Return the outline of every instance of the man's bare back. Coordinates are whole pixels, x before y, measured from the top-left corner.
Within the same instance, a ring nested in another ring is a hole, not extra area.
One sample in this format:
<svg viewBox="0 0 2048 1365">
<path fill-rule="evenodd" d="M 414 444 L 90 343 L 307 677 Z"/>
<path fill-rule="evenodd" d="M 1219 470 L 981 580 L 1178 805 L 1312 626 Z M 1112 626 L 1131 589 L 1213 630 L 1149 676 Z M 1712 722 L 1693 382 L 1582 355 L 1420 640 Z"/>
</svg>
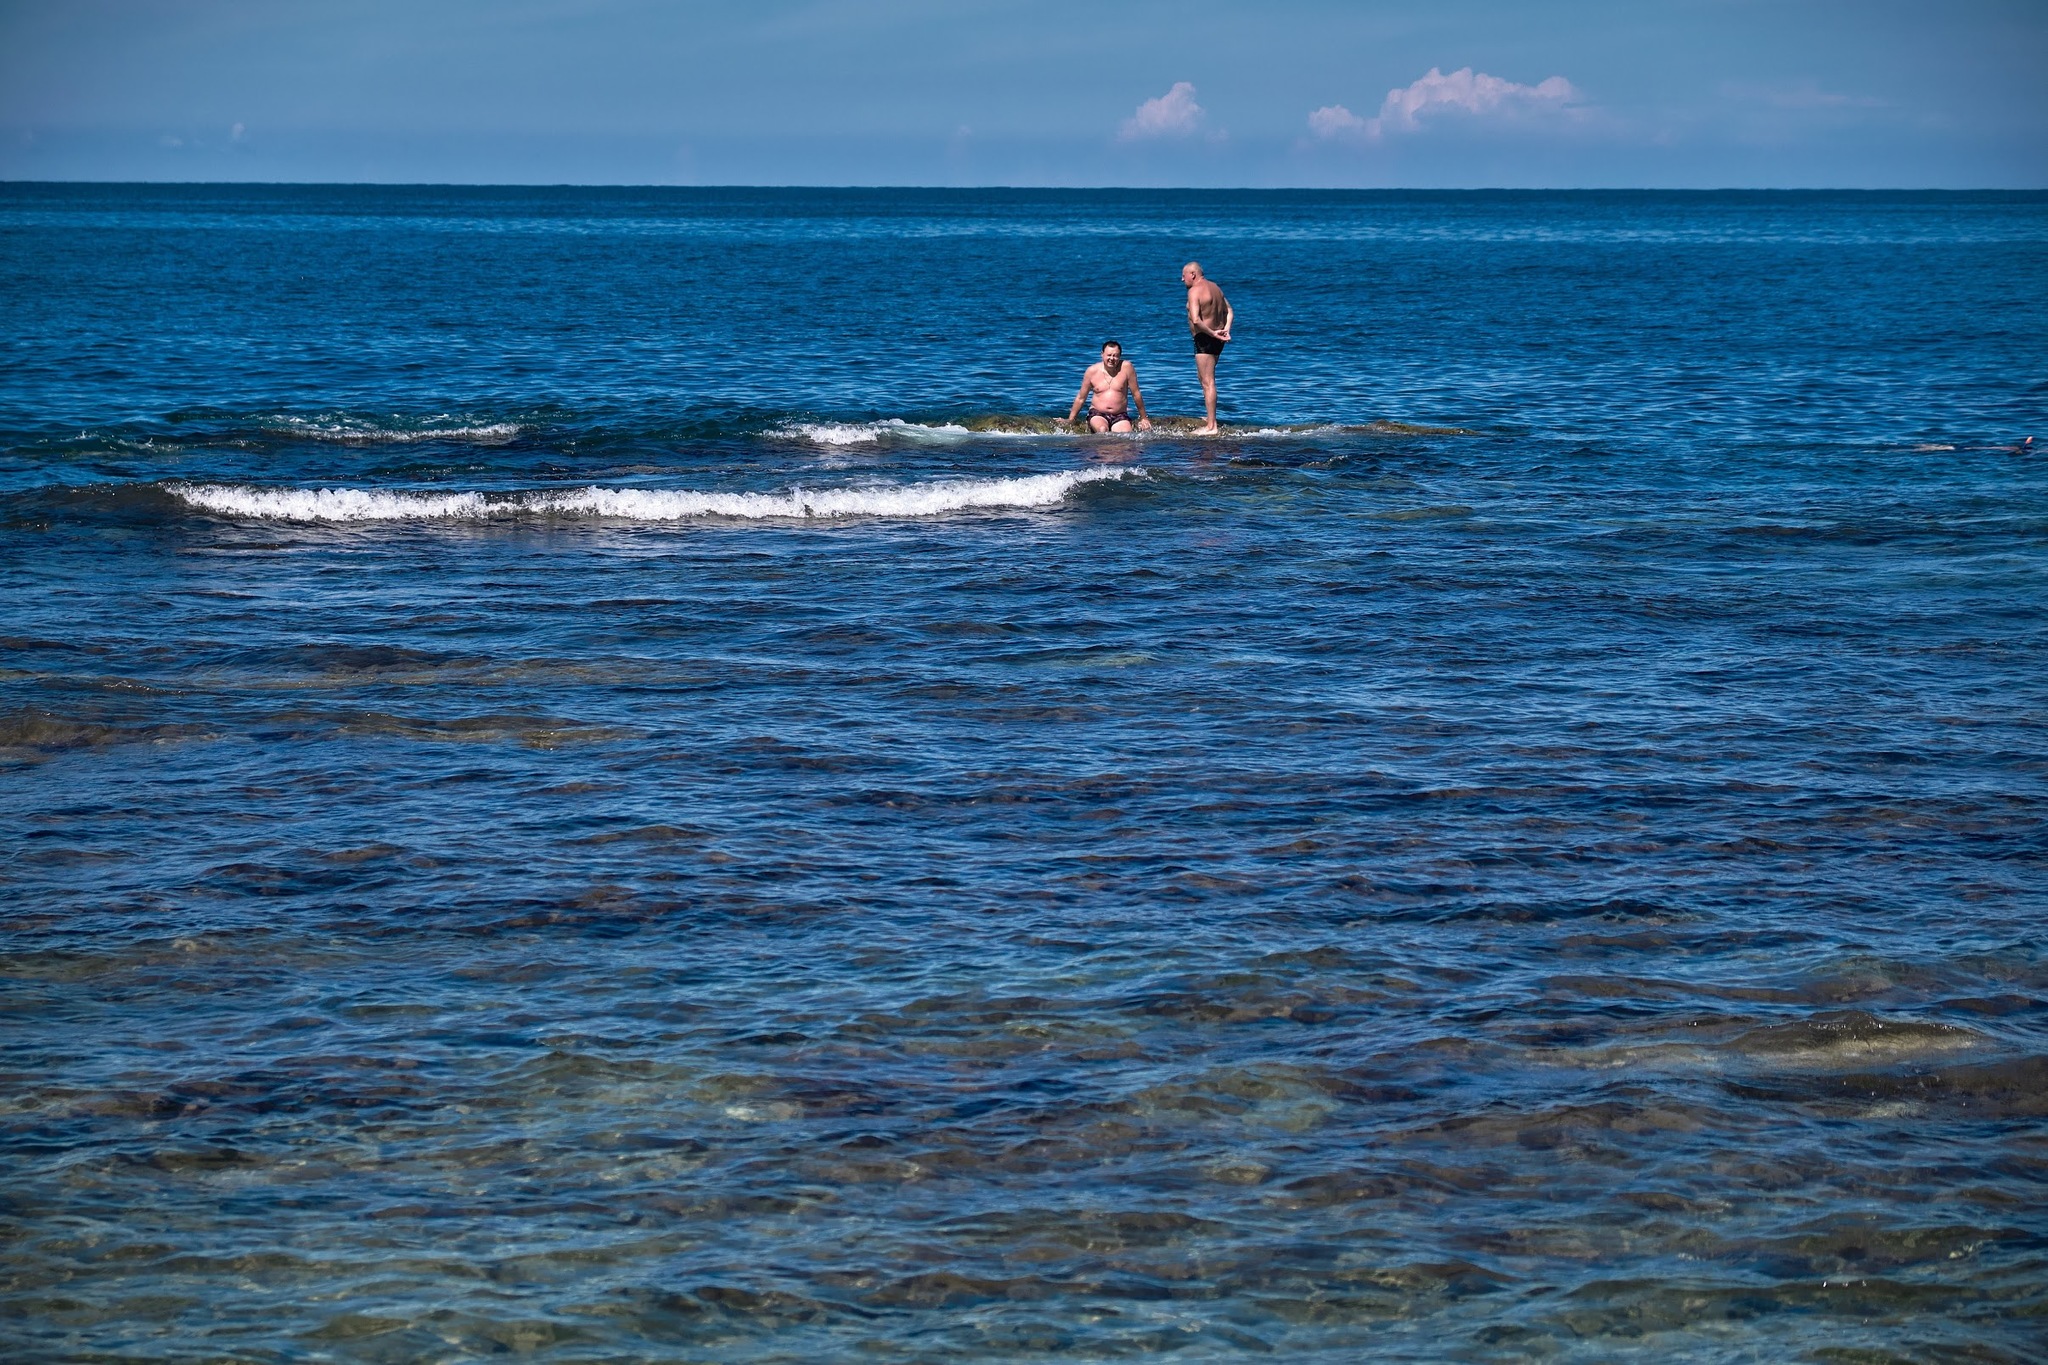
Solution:
<svg viewBox="0 0 2048 1365">
<path fill-rule="evenodd" d="M 1130 401 L 1135 400 L 1139 429 L 1149 429 L 1151 425 L 1145 414 L 1144 401 L 1136 379 L 1135 367 L 1122 358 L 1120 343 L 1112 341 L 1104 345 L 1101 360 L 1086 370 L 1067 419 L 1070 423 L 1078 418 L 1084 399 L 1090 405 L 1089 428 L 1098 433 L 1132 430 L 1129 412 Z"/>
<path fill-rule="evenodd" d="M 1234 313 L 1220 288 L 1206 278 L 1199 263 L 1190 262 L 1182 270 L 1182 281 L 1187 290 L 1187 315 L 1194 346 L 1197 371 L 1204 392 L 1206 423 L 1196 434 L 1217 433 L 1215 365 L 1225 346 L 1231 339 Z"/>
</svg>

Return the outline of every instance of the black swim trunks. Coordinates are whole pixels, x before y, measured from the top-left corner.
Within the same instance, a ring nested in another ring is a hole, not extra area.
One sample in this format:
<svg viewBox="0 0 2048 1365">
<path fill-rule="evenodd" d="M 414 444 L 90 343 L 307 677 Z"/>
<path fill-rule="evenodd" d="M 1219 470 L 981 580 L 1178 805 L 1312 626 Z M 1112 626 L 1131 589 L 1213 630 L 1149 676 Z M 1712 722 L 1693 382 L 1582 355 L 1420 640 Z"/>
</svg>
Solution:
<svg viewBox="0 0 2048 1365">
<path fill-rule="evenodd" d="M 1213 356 L 1220 356 L 1224 350 L 1225 342 L 1209 334 L 1196 334 L 1192 337 L 1195 354 L 1205 354 Z"/>
</svg>

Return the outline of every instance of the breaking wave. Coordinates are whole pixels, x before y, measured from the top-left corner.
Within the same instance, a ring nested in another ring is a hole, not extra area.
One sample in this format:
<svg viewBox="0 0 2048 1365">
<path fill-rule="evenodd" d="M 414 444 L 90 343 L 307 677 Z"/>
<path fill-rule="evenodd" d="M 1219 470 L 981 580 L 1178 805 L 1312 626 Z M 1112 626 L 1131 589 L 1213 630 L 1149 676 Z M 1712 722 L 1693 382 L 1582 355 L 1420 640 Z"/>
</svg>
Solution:
<svg viewBox="0 0 2048 1365">
<path fill-rule="evenodd" d="M 439 445 L 481 450 L 513 446 L 525 453 L 574 450 L 586 457 L 624 449 L 643 455 L 650 449 L 688 450 L 702 443 L 782 443 L 823 454 L 954 449 L 980 442 L 1089 437 L 1085 422 L 1069 423 L 1047 414 L 989 412 L 867 419 L 784 413 L 576 413 L 529 408 L 492 412 L 393 413 L 243 411 L 192 409 L 135 422 L 83 427 L 65 425 L 37 433 L 15 433 L 15 441 L 35 454 L 51 456 L 156 455 L 224 448 L 264 451 L 311 445 L 371 450 Z M 1234 439 L 1322 439 L 1347 436 L 1440 436 L 1473 434 L 1466 429 L 1381 420 L 1362 424 L 1225 422 L 1222 434 Z M 1149 436 L 1170 439 L 1195 436 L 1197 418 L 1155 415 Z M 1128 432 L 1119 438 L 1142 442 L 1146 435 Z"/>
<path fill-rule="evenodd" d="M 319 441 L 356 445 L 416 443 L 434 441 L 454 441 L 494 445 L 512 441 L 529 428 L 517 422 L 471 422 L 448 417 L 427 419 L 419 424 L 385 425 L 349 418 L 306 418 L 281 416 L 264 423 L 264 429 L 272 433 Z"/>
<path fill-rule="evenodd" d="M 819 489 L 796 487 L 770 494 L 589 487 L 572 491 L 456 492 L 342 488 L 267 488 L 232 485 L 169 485 L 167 491 L 193 508 L 237 518 L 308 523 L 341 523 L 455 520 L 483 521 L 538 516 L 590 517 L 653 522 L 727 517 L 745 520 L 927 517 L 972 510 L 1046 507 L 1059 503 L 1078 485 L 1141 475 L 1135 467 L 1060 472 L 1014 478 Z"/>
<path fill-rule="evenodd" d="M 888 441 L 910 444 L 950 444 L 967 439 L 977 434 L 967 427 L 955 424 L 924 424 L 895 419 L 858 423 L 797 423 L 768 431 L 769 436 L 783 439 L 804 441 L 817 445 L 832 447 L 879 444 Z"/>
</svg>

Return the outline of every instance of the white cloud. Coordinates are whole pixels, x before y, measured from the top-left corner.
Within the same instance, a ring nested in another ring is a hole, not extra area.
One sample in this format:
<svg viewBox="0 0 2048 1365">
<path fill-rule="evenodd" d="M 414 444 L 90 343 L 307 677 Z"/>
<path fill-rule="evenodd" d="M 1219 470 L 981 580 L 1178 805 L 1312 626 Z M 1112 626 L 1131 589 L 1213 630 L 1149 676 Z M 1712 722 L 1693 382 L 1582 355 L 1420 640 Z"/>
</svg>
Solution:
<svg viewBox="0 0 2048 1365">
<path fill-rule="evenodd" d="M 1316 109 L 1308 117 L 1308 123 L 1312 132 L 1319 137 L 1329 139 L 1363 135 L 1367 127 L 1367 121 L 1360 118 L 1343 105 L 1332 105 Z"/>
<path fill-rule="evenodd" d="M 1192 83 L 1183 81 L 1175 83 L 1165 95 L 1142 102 L 1133 115 L 1121 125 L 1119 136 L 1122 141 L 1187 137 L 1197 133 L 1204 112 L 1195 99 L 1196 89 Z"/>
<path fill-rule="evenodd" d="M 1514 117 L 1562 109 L 1581 100 L 1580 92 L 1563 76 L 1552 76 L 1533 86 L 1516 83 L 1466 67 L 1448 74 L 1433 66 L 1425 75 L 1405 87 L 1389 90 L 1376 117 L 1362 120 L 1341 105 L 1326 106 L 1309 115 L 1310 130 L 1325 140 L 1347 137 L 1379 138 L 1386 132 L 1420 132 L 1425 118 L 1448 110 L 1475 116 Z"/>
</svg>

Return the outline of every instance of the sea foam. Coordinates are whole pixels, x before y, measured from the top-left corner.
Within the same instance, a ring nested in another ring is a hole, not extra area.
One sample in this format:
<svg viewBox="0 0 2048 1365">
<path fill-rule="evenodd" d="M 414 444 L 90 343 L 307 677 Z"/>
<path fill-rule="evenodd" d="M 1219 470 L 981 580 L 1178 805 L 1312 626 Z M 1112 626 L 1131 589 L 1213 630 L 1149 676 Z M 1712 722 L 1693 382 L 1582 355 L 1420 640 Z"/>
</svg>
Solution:
<svg viewBox="0 0 2048 1365">
<path fill-rule="evenodd" d="M 954 424 L 922 424 L 896 419 L 862 423 L 797 423 L 768 432 L 772 436 L 831 447 L 876 444 L 889 440 L 918 444 L 949 444 L 969 438 L 977 434 L 966 427 Z"/>
<path fill-rule="evenodd" d="M 983 509 L 1046 507 L 1059 503 L 1079 484 L 1137 476 L 1142 470 L 1100 468 L 999 479 L 813 489 L 795 487 L 777 493 L 737 493 L 655 489 L 590 487 L 569 491 L 524 491 L 501 494 L 336 488 L 307 489 L 175 484 L 167 491 L 194 508 L 236 518 L 315 523 L 510 519 L 539 516 L 593 517 L 650 522 L 711 518 L 770 520 L 927 517 Z"/>
<path fill-rule="evenodd" d="M 522 424 L 509 422 L 467 423 L 442 418 L 437 426 L 434 419 L 417 426 L 383 426 L 346 419 L 316 420 L 294 417 L 276 419 L 266 428 L 273 432 L 312 440 L 348 444 L 417 443 L 431 441 L 451 441 L 493 445 L 508 443 L 527 429 Z"/>
</svg>

